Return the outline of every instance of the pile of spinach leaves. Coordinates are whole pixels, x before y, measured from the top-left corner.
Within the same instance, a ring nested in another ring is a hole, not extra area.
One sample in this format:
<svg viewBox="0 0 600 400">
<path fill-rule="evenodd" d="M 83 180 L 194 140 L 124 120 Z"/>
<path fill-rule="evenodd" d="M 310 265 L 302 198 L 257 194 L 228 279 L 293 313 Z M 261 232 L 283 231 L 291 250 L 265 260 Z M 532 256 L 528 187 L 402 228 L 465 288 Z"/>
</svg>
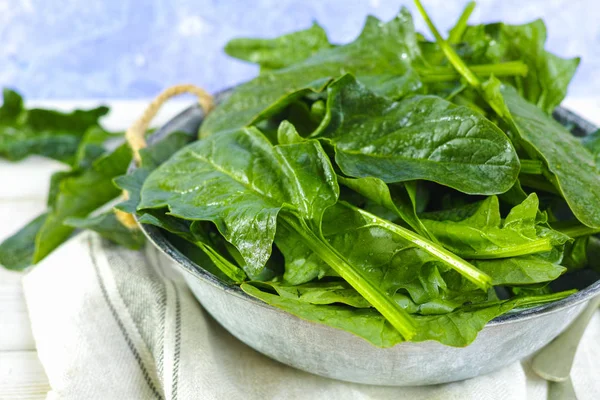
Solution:
<svg viewBox="0 0 600 400">
<path fill-rule="evenodd" d="M 130 196 L 116 208 L 136 215 L 140 222 L 158 226 L 194 260 L 228 284 L 239 285 L 244 292 L 299 317 L 353 333 L 382 348 L 406 341 L 435 340 L 450 346 L 467 346 L 490 320 L 511 310 L 552 302 L 570 295 L 576 289 L 553 284 L 583 271 L 598 274 L 592 263 L 599 241 L 593 236 L 600 232 L 600 149 L 596 135 L 582 141 L 553 119 L 551 112 L 562 102 L 579 60 L 561 58 L 546 51 L 544 23 L 466 25 L 473 6 L 469 4 L 446 40 L 441 37 L 418 0 L 416 4 L 437 39 L 433 43 L 415 31 L 411 15 L 404 9 L 387 24 L 370 16 L 357 40 L 345 45 L 332 45 L 320 25 L 272 39 L 235 39 L 225 47 L 228 55 L 260 65 L 259 76 L 235 88 L 203 121 L 196 141 L 177 133 L 143 152 L 141 165 L 133 173 L 116 178 L 116 185 Z M 50 210 L 0 246 L 0 263 L 24 266 L 39 260 L 69 235 L 73 227 L 92 228 L 116 241 L 132 244 L 131 234 L 106 215 L 89 217 L 90 212 L 119 193 L 109 182 L 123 173 L 129 160 L 126 144 L 56 178 L 49 202 Z M 96 179 L 106 184 L 104 197 L 88 205 L 77 192 L 78 184 Z M 70 158 L 86 153 L 84 139 Z"/>
</svg>

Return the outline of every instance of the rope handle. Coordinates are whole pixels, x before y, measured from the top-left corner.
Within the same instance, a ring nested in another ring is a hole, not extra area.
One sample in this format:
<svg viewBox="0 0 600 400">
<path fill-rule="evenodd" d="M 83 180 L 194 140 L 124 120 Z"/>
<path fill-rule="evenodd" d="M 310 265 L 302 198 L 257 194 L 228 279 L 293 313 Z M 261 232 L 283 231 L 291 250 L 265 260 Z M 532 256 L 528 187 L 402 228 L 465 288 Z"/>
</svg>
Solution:
<svg viewBox="0 0 600 400">
<path fill-rule="evenodd" d="M 145 138 L 145 134 L 152 120 L 165 102 L 171 98 L 184 93 L 189 93 L 196 96 L 201 107 L 206 114 L 210 112 L 214 106 L 213 99 L 211 95 L 201 88 L 191 84 L 182 84 L 169 87 L 157 96 L 147 107 L 139 119 L 130 126 L 125 133 L 125 137 L 133 152 L 134 161 L 139 165 L 141 161 L 139 151 L 147 146 Z"/>
<path fill-rule="evenodd" d="M 206 115 L 214 108 L 213 97 L 203 89 L 191 84 L 181 84 L 172 86 L 166 89 L 155 98 L 147 107 L 139 119 L 130 126 L 125 133 L 125 138 L 132 150 L 134 159 L 137 165 L 141 164 L 140 150 L 148 146 L 145 137 L 146 132 L 152 120 L 165 102 L 174 97 L 184 93 L 189 93 L 196 96 L 201 107 Z M 133 215 L 117 209 L 114 209 L 115 215 L 119 222 L 129 229 L 135 229 L 138 227 Z M 123 190 L 123 197 L 126 201 L 129 197 L 128 191 Z"/>
</svg>

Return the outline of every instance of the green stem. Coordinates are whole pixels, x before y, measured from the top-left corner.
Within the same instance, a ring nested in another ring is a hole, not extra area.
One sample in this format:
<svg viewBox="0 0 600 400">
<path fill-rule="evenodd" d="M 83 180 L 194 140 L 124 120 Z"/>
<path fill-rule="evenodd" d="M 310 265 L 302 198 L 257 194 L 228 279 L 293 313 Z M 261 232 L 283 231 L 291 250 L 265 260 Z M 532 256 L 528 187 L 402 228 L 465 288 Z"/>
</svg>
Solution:
<svg viewBox="0 0 600 400">
<path fill-rule="evenodd" d="M 416 326 L 411 316 L 394 301 L 393 298 L 387 295 L 370 281 L 361 271 L 352 265 L 329 244 L 326 240 L 320 238 L 307 227 L 303 226 L 292 217 L 281 213 L 280 220 L 288 228 L 298 233 L 306 245 L 356 290 L 392 324 L 401 334 L 406 340 L 410 340 L 416 333 Z"/>
<path fill-rule="evenodd" d="M 415 3 L 419 11 L 436 39 L 438 44 L 450 62 L 459 73 L 466 79 L 469 84 L 478 90 L 481 90 L 481 83 L 477 77 L 468 67 L 452 48 L 450 44 L 444 40 L 439 32 L 429 17 L 419 0 L 415 0 Z"/>
<path fill-rule="evenodd" d="M 237 283 L 243 282 L 246 278 L 246 274 L 242 269 L 235 265 L 225 258 L 211 247 L 202 242 L 192 242 L 201 249 L 222 272 Z"/>
<path fill-rule="evenodd" d="M 576 288 L 571 290 L 563 291 L 555 293 L 539 295 L 531 295 L 522 297 L 518 297 L 507 300 L 501 300 L 490 302 L 486 302 L 464 306 L 459 309 L 466 311 L 471 311 L 512 302 L 515 302 L 515 308 L 524 308 L 547 303 L 557 301 L 567 297 L 577 292 Z"/>
<path fill-rule="evenodd" d="M 515 299 L 519 308 L 526 307 L 557 301 L 567 297 L 577 292 L 578 290 L 575 289 L 554 293 L 542 295 L 528 296 L 520 298 Z"/>
<path fill-rule="evenodd" d="M 553 229 L 562 233 L 572 238 L 576 238 L 588 236 L 600 233 L 600 228 L 593 228 L 582 224 L 578 221 L 561 221 L 559 222 L 555 222 L 550 224 Z"/>
<path fill-rule="evenodd" d="M 520 173 L 524 174 L 535 175 L 540 175 L 543 173 L 543 169 L 544 165 L 541 161 L 537 160 L 525 159 L 520 159 L 521 168 Z"/>
<path fill-rule="evenodd" d="M 447 264 L 484 291 L 490 288 L 492 280 L 489 276 L 472 265 L 441 246 L 434 243 L 409 230 L 378 217 L 362 209 L 348 203 L 342 202 L 343 205 L 359 213 L 364 217 L 379 225 L 383 226 L 390 231 L 407 240 L 428 253 Z"/>
<path fill-rule="evenodd" d="M 467 4 L 455 26 L 452 30 L 449 36 L 448 42 L 452 44 L 459 43 L 467 27 L 467 22 L 474 9 L 476 4 L 473 0 Z"/>
<path fill-rule="evenodd" d="M 520 61 L 513 61 L 509 62 L 494 64 L 484 64 L 467 66 L 473 72 L 483 76 L 487 76 L 494 75 L 499 77 L 510 76 L 526 76 L 528 71 L 527 65 Z M 443 67 L 428 67 L 430 68 L 416 69 L 421 78 L 425 83 L 439 82 L 454 81 L 460 79 L 461 74 L 451 68 Z"/>
<path fill-rule="evenodd" d="M 491 251 L 472 253 L 461 252 L 459 256 L 470 259 L 491 259 L 506 258 L 539 253 L 549 251 L 553 248 L 551 241 L 548 239 L 536 239 L 536 240 L 523 244 L 503 248 L 496 251 Z"/>
</svg>

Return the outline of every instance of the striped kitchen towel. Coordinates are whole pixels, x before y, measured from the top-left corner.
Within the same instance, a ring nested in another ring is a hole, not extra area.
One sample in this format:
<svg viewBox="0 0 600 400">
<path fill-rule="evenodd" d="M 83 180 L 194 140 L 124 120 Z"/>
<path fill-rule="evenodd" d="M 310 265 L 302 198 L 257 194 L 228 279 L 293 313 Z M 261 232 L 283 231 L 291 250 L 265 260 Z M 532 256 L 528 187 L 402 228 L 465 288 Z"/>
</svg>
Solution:
<svg viewBox="0 0 600 400">
<path fill-rule="evenodd" d="M 529 372 L 528 368 L 518 362 L 496 373 L 461 382 L 429 387 L 394 388 L 351 384 L 323 378 L 290 368 L 261 355 L 238 341 L 213 320 L 200 306 L 177 273 L 170 269 L 168 260 L 151 245 L 141 252 L 130 251 L 113 245 L 90 233 L 83 233 L 73 238 L 32 270 L 24 280 L 25 294 L 40 359 L 46 371 L 52 389 L 46 398 L 75 400 L 198 399 L 256 400 L 276 399 L 545 399 L 547 395 L 546 383 Z M 573 376 L 576 387 L 585 388 L 581 398 L 599 398 L 589 390 L 590 386 L 598 388 L 593 366 L 600 358 L 600 346 L 596 339 L 600 333 L 600 319 L 597 315 L 584 338 L 585 359 L 577 358 Z"/>
</svg>

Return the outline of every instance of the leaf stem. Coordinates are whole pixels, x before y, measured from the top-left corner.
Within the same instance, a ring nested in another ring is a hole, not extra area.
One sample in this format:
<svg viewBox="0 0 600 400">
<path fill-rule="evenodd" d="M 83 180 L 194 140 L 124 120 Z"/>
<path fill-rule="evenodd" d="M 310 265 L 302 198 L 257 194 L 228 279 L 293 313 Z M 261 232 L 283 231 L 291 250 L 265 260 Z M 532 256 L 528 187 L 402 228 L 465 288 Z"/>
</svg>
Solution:
<svg viewBox="0 0 600 400">
<path fill-rule="evenodd" d="M 448 40 L 449 43 L 453 44 L 458 43 L 461 39 L 467 27 L 467 23 L 469 18 L 473 11 L 476 5 L 475 1 L 470 1 L 466 6 L 458 20 L 455 26 L 450 33 Z"/>
<path fill-rule="evenodd" d="M 520 159 L 521 168 L 520 173 L 532 175 L 541 175 L 543 172 L 544 165 L 541 161 L 537 160 L 525 159 Z"/>
<path fill-rule="evenodd" d="M 484 76 L 488 76 L 493 75 L 501 77 L 504 76 L 526 76 L 528 72 L 528 66 L 521 61 L 511 61 L 509 62 L 493 64 L 470 65 L 468 68 L 475 73 Z M 458 80 L 461 78 L 461 74 L 452 68 L 444 67 L 427 67 L 429 68 L 417 69 L 418 74 L 425 83 L 452 81 Z"/>
<path fill-rule="evenodd" d="M 406 340 L 410 340 L 416 333 L 416 326 L 410 315 L 397 303 L 389 296 L 376 286 L 358 269 L 352 265 L 335 249 L 325 240 L 320 238 L 307 227 L 302 225 L 292 217 L 281 213 L 280 220 L 286 227 L 298 233 L 306 245 L 357 291 L 394 326 Z"/>
<path fill-rule="evenodd" d="M 435 38 L 438 44 L 450 62 L 459 73 L 466 79 L 469 84 L 478 90 L 481 90 L 481 82 L 452 48 L 450 44 L 445 40 L 443 38 L 431 20 L 419 0 L 415 0 L 415 4 L 428 26 Z"/>
<path fill-rule="evenodd" d="M 216 251 L 210 246 L 200 241 L 192 242 L 203 251 L 223 273 L 237 283 L 241 283 L 246 279 L 246 275 L 244 271 L 240 268 L 232 263 Z"/>
<path fill-rule="evenodd" d="M 428 253 L 449 265 L 467 279 L 472 282 L 484 291 L 490 288 L 492 280 L 489 276 L 455 254 L 409 230 L 386 220 L 378 217 L 362 209 L 345 202 L 340 202 L 345 206 L 350 208 L 376 223 L 388 229 L 392 232 L 407 240 Z"/>
<path fill-rule="evenodd" d="M 514 257 L 519 256 L 539 253 L 549 251 L 553 248 L 551 240 L 544 237 L 544 239 L 537 239 L 527 243 L 508 247 L 504 247 L 496 251 L 488 251 L 481 253 L 472 253 L 472 254 L 461 252 L 459 256 L 470 259 L 494 259 Z"/>
<path fill-rule="evenodd" d="M 550 294 L 529 296 L 522 297 L 520 298 L 518 297 L 514 299 L 516 302 L 516 307 L 522 308 L 523 307 L 528 307 L 532 306 L 551 302 L 563 299 L 577 292 L 576 288 L 571 290 L 568 290 Z"/>
</svg>

